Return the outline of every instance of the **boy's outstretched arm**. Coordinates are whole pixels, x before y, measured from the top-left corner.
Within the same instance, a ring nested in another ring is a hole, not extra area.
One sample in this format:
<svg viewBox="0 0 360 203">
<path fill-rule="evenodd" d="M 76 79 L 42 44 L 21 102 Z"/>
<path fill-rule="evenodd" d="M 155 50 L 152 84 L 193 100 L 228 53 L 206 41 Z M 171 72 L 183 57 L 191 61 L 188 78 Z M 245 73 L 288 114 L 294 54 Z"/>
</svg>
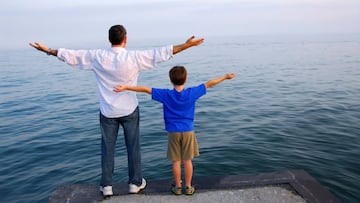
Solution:
<svg viewBox="0 0 360 203">
<path fill-rule="evenodd" d="M 235 74 L 234 73 L 230 73 L 228 74 L 227 74 L 221 77 L 210 80 L 209 81 L 205 83 L 205 87 L 208 88 L 212 87 L 224 81 L 224 80 L 231 79 L 235 77 Z"/>
<path fill-rule="evenodd" d="M 118 85 L 114 87 L 113 91 L 116 92 L 121 92 L 127 90 L 129 91 L 142 92 L 150 94 L 152 93 L 152 89 L 150 87 L 142 86 L 128 86 L 122 85 Z"/>
</svg>

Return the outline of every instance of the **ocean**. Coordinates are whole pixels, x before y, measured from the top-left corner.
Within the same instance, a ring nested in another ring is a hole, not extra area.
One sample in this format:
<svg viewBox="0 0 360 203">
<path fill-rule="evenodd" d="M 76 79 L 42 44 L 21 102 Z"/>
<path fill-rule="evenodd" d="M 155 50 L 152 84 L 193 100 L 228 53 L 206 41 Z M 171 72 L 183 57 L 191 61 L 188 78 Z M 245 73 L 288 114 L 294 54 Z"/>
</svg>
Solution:
<svg viewBox="0 0 360 203">
<path fill-rule="evenodd" d="M 173 65 L 184 65 L 188 71 L 187 87 L 196 85 L 230 72 L 236 73 L 236 77 L 211 88 L 196 104 L 195 129 L 200 149 L 200 157 L 194 159 L 194 176 L 201 176 L 261 173 L 292 169 L 304 169 L 340 200 L 344 202 L 358 202 L 360 198 L 360 50 L 360 35 L 273 35 L 269 36 L 242 36 L 208 37 L 201 46 L 192 48 L 176 55 L 172 60 L 161 63 L 156 69 L 140 73 L 139 84 L 154 87 L 171 88 L 167 72 Z M 56 187 L 66 184 L 98 184 L 100 176 L 100 142 L 98 94 L 93 72 L 74 69 L 53 57 L 43 54 L 25 44 L 22 50 L 0 50 L 0 198 L 0 202 L 46 202 Z M 149 180 L 172 178 L 171 163 L 166 159 L 167 135 L 164 129 L 161 104 L 153 101 L 149 95 L 139 93 L 142 145 L 142 169 L 144 177 Z M 120 130 L 117 146 L 114 180 L 118 182 L 127 182 L 127 163 L 123 137 Z M 148 40 L 128 42 L 128 49 L 140 49 L 182 42 L 186 39 Z"/>
</svg>

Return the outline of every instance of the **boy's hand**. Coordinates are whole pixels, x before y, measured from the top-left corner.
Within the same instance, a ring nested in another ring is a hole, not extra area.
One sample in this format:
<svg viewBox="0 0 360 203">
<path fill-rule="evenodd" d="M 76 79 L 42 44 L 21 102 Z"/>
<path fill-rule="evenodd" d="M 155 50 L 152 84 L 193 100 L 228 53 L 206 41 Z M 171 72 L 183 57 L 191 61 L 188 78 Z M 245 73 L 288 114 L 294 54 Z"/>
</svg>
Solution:
<svg viewBox="0 0 360 203">
<path fill-rule="evenodd" d="M 116 92 L 121 92 L 126 90 L 126 86 L 124 85 L 118 85 L 114 87 L 113 91 Z"/>
<path fill-rule="evenodd" d="M 228 73 L 230 74 L 226 74 L 225 77 L 227 79 L 231 79 L 235 77 L 235 74 L 233 73 Z"/>
</svg>

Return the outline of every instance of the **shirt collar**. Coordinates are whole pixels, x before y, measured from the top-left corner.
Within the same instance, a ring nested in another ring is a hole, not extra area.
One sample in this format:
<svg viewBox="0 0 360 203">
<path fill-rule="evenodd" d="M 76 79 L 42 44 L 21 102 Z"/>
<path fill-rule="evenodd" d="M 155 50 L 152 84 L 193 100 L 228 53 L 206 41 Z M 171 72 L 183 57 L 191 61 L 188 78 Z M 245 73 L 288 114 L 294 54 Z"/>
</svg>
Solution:
<svg viewBox="0 0 360 203">
<path fill-rule="evenodd" d="M 127 50 L 125 48 L 121 47 L 111 47 L 110 49 L 115 52 L 117 53 Z"/>
</svg>

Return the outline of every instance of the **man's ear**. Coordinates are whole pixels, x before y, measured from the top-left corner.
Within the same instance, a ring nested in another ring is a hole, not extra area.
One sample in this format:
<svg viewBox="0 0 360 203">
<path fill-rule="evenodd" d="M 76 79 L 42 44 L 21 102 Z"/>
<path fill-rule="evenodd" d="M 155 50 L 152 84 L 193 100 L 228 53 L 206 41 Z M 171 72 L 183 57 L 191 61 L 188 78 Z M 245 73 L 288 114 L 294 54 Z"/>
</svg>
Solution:
<svg viewBox="0 0 360 203">
<path fill-rule="evenodd" d="M 123 40 L 121 44 L 122 47 L 125 47 L 127 43 L 127 35 L 125 35 Z"/>
</svg>

